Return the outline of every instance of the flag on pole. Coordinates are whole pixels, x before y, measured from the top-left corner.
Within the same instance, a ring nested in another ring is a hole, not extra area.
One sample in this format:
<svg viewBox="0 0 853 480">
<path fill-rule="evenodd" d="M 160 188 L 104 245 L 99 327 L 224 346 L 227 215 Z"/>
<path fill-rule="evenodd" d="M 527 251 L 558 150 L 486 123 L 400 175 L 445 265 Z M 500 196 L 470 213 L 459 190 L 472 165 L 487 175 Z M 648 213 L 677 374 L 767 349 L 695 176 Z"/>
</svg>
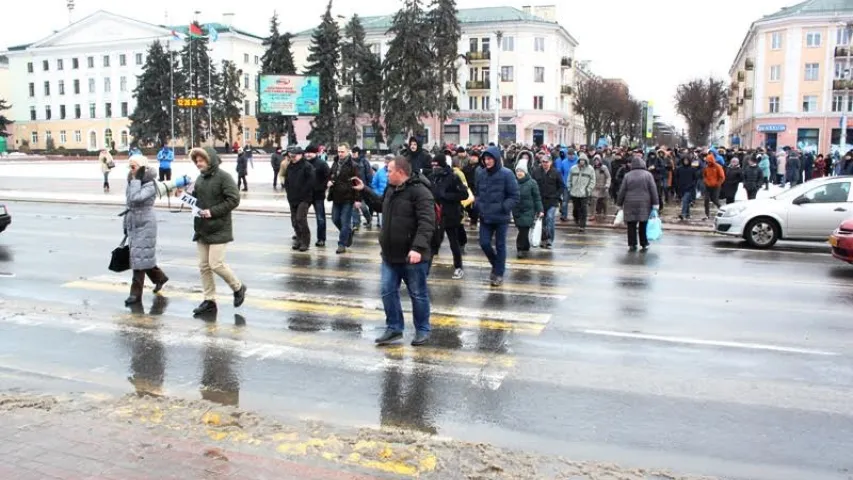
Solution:
<svg viewBox="0 0 853 480">
<path fill-rule="evenodd" d="M 211 42 L 216 42 L 218 39 L 219 35 L 217 31 L 215 26 L 212 24 L 208 24 L 207 26 L 208 38 L 209 38 Z"/>
<path fill-rule="evenodd" d="M 198 38 L 203 36 L 203 33 L 201 28 L 198 24 L 194 23 L 191 23 L 189 27 L 189 36 L 192 37 Z"/>
<path fill-rule="evenodd" d="M 184 35 L 172 29 L 171 34 L 172 35 L 171 40 L 180 41 L 184 41 L 185 39 Z"/>
</svg>

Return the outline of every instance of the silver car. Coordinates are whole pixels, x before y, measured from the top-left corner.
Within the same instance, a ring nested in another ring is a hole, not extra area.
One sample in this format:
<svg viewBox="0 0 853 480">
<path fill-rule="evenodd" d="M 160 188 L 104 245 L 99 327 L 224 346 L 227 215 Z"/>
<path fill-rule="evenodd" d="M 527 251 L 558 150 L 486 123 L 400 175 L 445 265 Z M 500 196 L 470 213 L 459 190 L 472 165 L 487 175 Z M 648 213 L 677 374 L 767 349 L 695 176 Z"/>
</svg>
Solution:
<svg viewBox="0 0 853 480">
<path fill-rule="evenodd" d="M 722 207 L 715 218 L 715 233 L 743 238 L 752 246 L 758 248 L 770 248 L 779 240 L 825 241 L 837 226 L 843 221 L 853 216 L 853 188 L 853 176 L 818 178 L 786 190 L 772 197 L 736 203 Z"/>
</svg>

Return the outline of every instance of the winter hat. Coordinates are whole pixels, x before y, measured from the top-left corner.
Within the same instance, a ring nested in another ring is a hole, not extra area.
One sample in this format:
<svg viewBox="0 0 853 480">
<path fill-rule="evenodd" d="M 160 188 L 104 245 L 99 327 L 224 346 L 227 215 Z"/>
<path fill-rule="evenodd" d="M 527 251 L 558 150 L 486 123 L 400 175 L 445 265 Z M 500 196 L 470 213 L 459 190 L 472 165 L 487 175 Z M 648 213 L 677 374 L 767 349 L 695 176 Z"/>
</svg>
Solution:
<svg viewBox="0 0 853 480">
<path fill-rule="evenodd" d="M 130 162 L 134 162 L 135 163 L 140 167 L 148 167 L 149 162 L 147 157 L 144 156 L 140 154 L 133 154 L 129 159 Z"/>
<path fill-rule="evenodd" d="M 516 172 L 520 171 L 526 173 L 524 174 L 528 174 L 528 170 L 526 165 L 524 164 L 520 164 L 515 168 Z"/>
<path fill-rule="evenodd" d="M 313 144 L 310 144 L 306 147 L 305 152 L 306 153 L 311 153 L 315 154 L 319 153 L 318 148 L 317 146 Z"/>
<path fill-rule="evenodd" d="M 432 161 L 436 163 L 442 168 L 446 168 L 448 165 L 447 159 L 445 154 L 441 153 L 435 155 Z"/>
</svg>

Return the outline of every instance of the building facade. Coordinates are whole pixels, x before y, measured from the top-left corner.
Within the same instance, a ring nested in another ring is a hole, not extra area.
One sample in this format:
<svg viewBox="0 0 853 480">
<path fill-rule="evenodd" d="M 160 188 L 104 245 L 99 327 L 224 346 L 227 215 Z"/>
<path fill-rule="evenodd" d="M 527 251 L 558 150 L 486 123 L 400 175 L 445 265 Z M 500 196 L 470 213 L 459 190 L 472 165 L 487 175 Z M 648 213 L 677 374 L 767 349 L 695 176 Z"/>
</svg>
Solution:
<svg viewBox="0 0 853 480">
<path fill-rule="evenodd" d="M 103 11 L 98 11 L 35 43 L 11 47 L 1 54 L 8 56 L 10 81 L 9 87 L 10 115 L 15 122 L 10 147 L 19 149 L 25 140 L 33 150 L 45 149 L 48 138 L 52 138 L 55 146 L 67 149 L 96 151 L 115 142 L 116 150 L 127 150 L 132 140 L 129 136 L 129 118 L 136 105 L 133 91 L 144 64 L 149 46 L 155 41 L 159 41 L 177 53 L 183 46 L 183 40 L 174 39 L 173 31 L 186 32 L 189 26 L 174 27 L 151 24 Z M 222 60 L 232 60 L 241 71 L 246 99 L 242 121 L 245 140 L 256 140 L 257 124 L 255 118 L 257 94 L 256 83 L 263 51 L 262 38 L 233 28 L 229 23 L 213 23 L 213 27 L 219 32 L 218 40 L 210 43 L 210 56 L 214 65 L 221 65 Z M 186 114 L 176 107 L 176 116 Z M 176 139 L 176 145 L 183 145 L 182 139 Z"/>
<path fill-rule="evenodd" d="M 727 123 L 729 144 L 753 148 L 762 146 L 774 150 L 787 146 L 825 153 L 838 150 L 848 151 L 853 143 L 853 129 L 847 129 L 847 117 L 853 113 L 853 48 L 850 43 L 853 32 L 853 3 L 833 0 L 809 0 L 757 20 L 752 24 L 730 69 L 731 92 Z"/>
<path fill-rule="evenodd" d="M 526 7 L 522 10 L 510 7 L 459 9 L 458 14 L 462 30 L 456 76 L 460 89 L 455 93 L 458 99 L 458 108 L 443 125 L 437 118 L 423 118 L 425 145 L 455 144 L 486 144 L 499 140 L 503 144 L 518 142 L 533 144 L 582 143 L 584 138 L 583 124 L 572 111 L 573 93 L 575 78 L 574 57 L 578 43 L 556 20 L 556 7 Z M 366 31 L 366 40 L 374 53 L 384 59 L 391 39 L 387 33 L 392 21 L 392 16 L 361 18 Z M 298 33 L 293 39 L 294 58 L 299 71 L 305 68 L 312 30 Z M 366 148 L 379 148 L 370 125 L 365 121 L 359 128 L 359 144 Z M 296 121 L 297 137 L 303 139 L 311 129 L 307 118 Z M 404 143 L 403 135 L 397 135 L 391 139 L 391 146 Z"/>
</svg>

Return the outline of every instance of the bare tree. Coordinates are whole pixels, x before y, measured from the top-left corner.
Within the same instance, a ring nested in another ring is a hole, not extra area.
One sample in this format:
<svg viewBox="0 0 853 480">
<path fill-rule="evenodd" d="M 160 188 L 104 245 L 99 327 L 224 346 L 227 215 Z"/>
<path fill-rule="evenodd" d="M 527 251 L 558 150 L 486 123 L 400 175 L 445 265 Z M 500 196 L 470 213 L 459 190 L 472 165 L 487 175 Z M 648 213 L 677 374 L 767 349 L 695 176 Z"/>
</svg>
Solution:
<svg viewBox="0 0 853 480">
<path fill-rule="evenodd" d="M 607 102 L 604 95 L 605 83 L 602 79 L 595 77 L 578 81 L 576 88 L 576 93 L 574 103 L 574 110 L 583 117 L 585 130 L 587 135 L 587 144 L 594 143 L 591 140 L 593 135 L 597 138 L 603 128 L 606 116 Z"/>
<path fill-rule="evenodd" d="M 690 142 L 696 145 L 707 145 L 713 126 L 726 110 L 728 99 L 728 89 L 725 81 L 710 77 L 706 79 L 695 79 L 683 84 L 679 85 L 675 97 L 677 112 L 686 120 L 688 127 L 688 135 Z"/>
</svg>

